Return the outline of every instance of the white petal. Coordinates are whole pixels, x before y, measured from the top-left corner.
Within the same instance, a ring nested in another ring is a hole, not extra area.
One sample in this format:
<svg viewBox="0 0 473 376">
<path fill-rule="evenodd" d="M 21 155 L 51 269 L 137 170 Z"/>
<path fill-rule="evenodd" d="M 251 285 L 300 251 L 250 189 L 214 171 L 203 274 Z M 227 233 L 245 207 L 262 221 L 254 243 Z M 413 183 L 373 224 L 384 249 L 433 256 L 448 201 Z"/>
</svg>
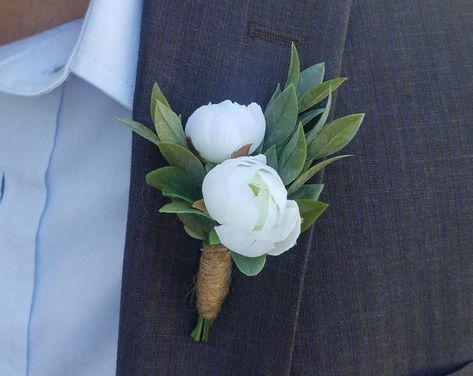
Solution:
<svg viewBox="0 0 473 376">
<path fill-rule="evenodd" d="M 242 111 L 242 122 L 239 127 L 241 131 L 242 138 L 245 139 L 247 144 L 252 144 L 250 149 L 250 153 L 253 153 L 259 146 L 263 140 L 265 135 L 266 125 L 264 115 L 260 106 L 256 103 L 252 103 L 244 108 L 244 114 Z"/>
<path fill-rule="evenodd" d="M 278 219 L 279 212 L 276 204 L 273 199 L 272 196 L 269 200 L 268 205 L 268 209 L 266 219 L 265 221 L 262 229 L 263 231 L 274 228 L 278 222 L 279 217 Z"/>
<path fill-rule="evenodd" d="M 268 240 L 275 242 L 280 242 L 285 240 L 289 235 L 293 229 L 296 223 L 299 219 L 299 214 L 298 209 L 293 208 L 291 203 L 289 208 L 283 213 L 281 223 L 277 224 L 277 225 L 270 228 L 265 229 L 259 232 L 259 237 L 263 239 Z"/>
<path fill-rule="evenodd" d="M 296 243 L 301 231 L 301 220 L 298 207 L 296 201 L 289 200 L 287 204 L 288 209 L 286 210 L 287 216 L 291 218 L 292 222 L 292 228 L 286 238 L 283 240 L 275 243 L 275 248 L 267 253 L 274 256 L 279 255 L 293 247 Z M 297 209 L 297 213 L 295 217 L 295 209 Z M 286 220 L 283 221 L 286 223 Z"/>
<path fill-rule="evenodd" d="M 268 166 L 267 166 L 259 171 L 259 176 L 263 179 L 281 211 L 285 212 L 284 211 L 286 207 L 287 197 L 287 191 L 281 179 L 275 170 Z"/>
<path fill-rule="evenodd" d="M 256 257 L 267 253 L 274 248 L 274 243 L 266 240 L 257 239 L 253 232 L 243 231 L 230 225 L 222 225 L 214 228 L 222 243 L 222 244 L 232 251 L 244 256 L 251 257 Z"/>
<path fill-rule="evenodd" d="M 260 167 L 265 167 L 267 163 L 267 159 L 265 155 L 264 154 L 260 154 L 255 156 L 249 157 L 242 157 L 246 159 L 245 160 L 249 161 L 255 165 L 258 165 L 259 163 Z M 260 166 L 262 165 L 264 165 L 264 166 Z"/>
<path fill-rule="evenodd" d="M 262 230 L 265 225 L 267 219 L 271 197 L 269 193 L 270 192 L 265 189 L 260 189 L 258 193 L 255 198 L 259 216 L 255 227 L 255 230 Z"/>
<path fill-rule="evenodd" d="M 221 117 L 213 120 L 211 124 L 204 126 L 198 137 L 198 142 L 196 143 L 192 137 L 191 139 L 195 147 L 202 157 L 206 160 L 213 163 L 219 163 L 229 158 L 233 152 L 241 147 L 243 142 L 237 129 L 225 117 Z M 213 125 L 218 122 L 218 126 Z"/>
<path fill-rule="evenodd" d="M 256 197 L 256 201 L 258 209 L 259 215 L 256 227 L 257 227 L 258 231 L 263 231 L 270 230 L 277 224 L 278 220 L 278 212 L 277 206 L 272 196 L 264 182 L 261 179 L 257 173 L 252 183 L 261 189 Z"/>
<path fill-rule="evenodd" d="M 255 197 L 251 189 L 248 185 L 251 181 L 256 171 L 249 167 L 239 166 L 239 159 L 231 159 L 213 168 L 204 178 L 202 189 L 204 201 L 207 209 L 211 217 L 221 224 L 227 224 L 235 226 L 243 230 L 252 230 L 256 224 L 258 219 L 258 212 Z"/>
</svg>

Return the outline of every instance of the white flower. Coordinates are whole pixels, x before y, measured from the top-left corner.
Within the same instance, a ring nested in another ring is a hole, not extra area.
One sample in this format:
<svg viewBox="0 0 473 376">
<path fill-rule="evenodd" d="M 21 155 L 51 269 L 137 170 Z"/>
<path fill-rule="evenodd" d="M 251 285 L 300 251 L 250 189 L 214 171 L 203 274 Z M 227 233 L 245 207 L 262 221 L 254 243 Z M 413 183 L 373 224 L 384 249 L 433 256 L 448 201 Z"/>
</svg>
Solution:
<svg viewBox="0 0 473 376">
<path fill-rule="evenodd" d="M 193 145 L 203 159 L 213 163 L 219 163 L 229 158 L 231 154 L 246 145 L 251 144 L 249 152 L 250 154 L 256 150 L 263 140 L 266 126 L 264 116 L 260 106 L 254 102 L 246 106 L 226 100 L 218 104 L 211 104 L 199 107 L 188 119 L 185 130 L 186 136 L 191 139 Z"/>
<path fill-rule="evenodd" d="M 204 179 L 202 188 L 204 201 L 210 216 L 221 225 L 214 227 L 220 239 L 221 243 L 232 251 L 247 257 L 256 257 L 264 254 L 279 255 L 294 246 L 300 234 L 301 220 L 297 203 L 291 200 L 287 200 L 287 192 L 283 183 L 275 170 L 266 165 L 266 158 L 263 154 L 255 157 L 244 157 L 229 159 L 213 168 Z"/>
</svg>

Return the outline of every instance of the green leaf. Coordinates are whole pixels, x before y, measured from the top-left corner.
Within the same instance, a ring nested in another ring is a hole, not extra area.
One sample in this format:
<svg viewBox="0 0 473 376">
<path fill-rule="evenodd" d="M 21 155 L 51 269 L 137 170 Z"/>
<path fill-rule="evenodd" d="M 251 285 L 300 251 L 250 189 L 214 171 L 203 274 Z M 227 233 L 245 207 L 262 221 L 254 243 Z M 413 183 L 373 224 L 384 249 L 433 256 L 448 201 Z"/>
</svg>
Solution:
<svg viewBox="0 0 473 376">
<path fill-rule="evenodd" d="M 321 130 L 324 126 L 329 114 L 331 106 L 332 97 L 331 90 L 329 90 L 329 94 L 325 108 L 321 116 L 313 128 L 308 132 L 307 136 L 308 150 L 308 154 L 311 155 L 311 149 L 312 151 L 311 145 L 317 135 Z"/>
<path fill-rule="evenodd" d="M 299 207 L 300 216 L 302 217 L 301 232 L 306 231 L 320 216 L 324 212 L 328 206 L 328 204 L 322 202 L 309 199 L 297 199 L 296 201 Z"/>
<path fill-rule="evenodd" d="M 300 121 L 304 127 L 306 125 L 322 113 L 324 112 L 324 108 L 318 108 L 306 112 L 300 115 L 299 118 L 299 123 Z"/>
<path fill-rule="evenodd" d="M 197 214 L 187 213 L 180 213 L 176 215 L 179 216 L 178 217 L 184 225 L 191 228 L 195 231 L 201 231 L 207 234 L 212 230 L 217 223 L 215 221 L 205 216 L 202 216 L 202 213 Z M 207 235 L 205 236 L 207 239 Z"/>
<path fill-rule="evenodd" d="M 256 276 L 263 268 L 265 264 L 266 258 L 266 254 L 258 257 L 249 257 L 243 256 L 234 252 L 231 252 L 232 257 L 236 265 L 241 272 L 247 276 Z"/>
<path fill-rule="evenodd" d="M 300 79 L 298 84 L 296 88 L 296 93 L 298 97 L 300 97 L 316 86 L 320 85 L 323 81 L 325 70 L 325 65 L 323 62 L 312 66 L 302 71 L 300 75 Z"/>
<path fill-rule="evenodd" d="M 273 144 L 264 154 L 266 156 L 267 160 L 267 165 L 278 171 L 278 160 L 277 155 L 276 148 Z"/>
<path fill-rule="evenodd" d="M 154 120 L 155 127 L 157 134 L 159 138 L 162 142 L 175 143 L 187 148 L 187 143 L 185 134 L 182 126 L 181 121 L 177 115 L 168 107 L 159 101 L 156 101 L 156 106 Z"/>
<path fill-rule="evenodd" d="M 293 85 L 289 85 L 283 92 L 272 101 L 268 105 L 265 112 L 266 128 L 265 140 L 264 142 L 265 150 L 274 145 L 278 145 L 292 134 L 296 126 L 297 117 L 298 113 L 297 108 L 297 99 Z"/>
<path fill-rule="evenodd" d="M 201 215 L 182 213 L 177 214 L 178 217 L 184 225 L 184 230 L 192 237 L 197 239 L 206 241 L 208 237 L 208 234 L 215 225 L 215 221 Z"/>
<path fill-rule="evenodd" d="M 202 230 L 198 228 L 194 228 L 186 225 L 184 225 L 184 229 L 185 231 L 190 237 L 195 239 L 204 241 L 206 239 L 206 235 L 205 234 Z"/>
<path fill-rule="evenodd" d="M 311 166 L 314 160 L 312 157 L 311 159 L 309 155 L 308 158 L 306 161 L 304 165 L 303 172 L 307 171 Z"/>
<path fill-rule="evenodd" d="M 270 103 L 276 99 L 276 97 L 278 97 L 281 93 L 281 88 L 279 83 L 278 82 L 275 90 L 273 94 L 268 103 L 267 107 L 268 107 Z"/>
<path fill-rule="evenodd" d="M 288 196 L 288 198 L 293 200 L 298 199 L 308 199 L 317 200 L 319 197 L 323 189 L 324 185 L 325 184 L 308 184 L 304 185 L 295 192 L 292 194 Z"/>
<path fill-rule="evenodd" d="M 278 172 L 284 184 L 287 185 L 296 179 L 302 171 L 306 159 L 307 151 L 305 136 L 302 124 L 300 124 L 298 129 L 287 144 L 284 149 L 279 160 L 279 165 Z"/>
<path fill-rule="evenodd" d="M 338 160 L 351 156 L 352 155 L 342 155 L 327 159 L 311 167 L 305 172 L 299 176 L 289 188 L 288 191 L 289 196 L 297 191 L 318 172 L 331 163 Z"/>
<path fill-rule="evenodd" d="M 165 205 L 159 209 L 160 214 L 161 213 L 165 213 L 170 214 L 172 213 L 177 214 L 191 214 L 200 215 L 204 217 L 211 218 L 204 212 L 194 208 L 189 204 L 185 202 L 172 202 L 170 203 Z"/>
<path fill-rule="evenodd" d="M 154 119 L 155 117 L 156 101 L 158 101 L 170 108 L 170 106 L 167 100 L 159 87 L 157 83 L 154 83 L 152 90 L 151 97 L 150 106 L 151 118 Z"/>
<path fill-rule="evenodd" d="M 150 172 L 146 175 L 146 183 L 153 187 L 161 190 L 167 184 L 171 186 L 178 186 L 183 185 L 185 186 L 192 185 L 192 181 L 184 170 L 178 167 L 172 166 L 166 166 Z"/>
<path fill-rule="evenodd" d="M 291 43 L 291 58 L 289 67 L 288 71 L 287 80 L 285 86 L 286 89 L 291 83 L 295 87 L 297 87 L 299 81 L 300 71 L 300 64 L 297 49 L 294 43 Z"/>
<path fill-rule="evenodd" d="M 315 87 L 310 90 L 301 96 L 299 100 L 299 112 L 305 111 L 320 102 L 328 96 L 330 92 L 335 91 L 342 83 L 346 81 L 346 78 L 336 78 L 331 80 L 326 81 Z"/>
<path fill-rule="evenodd" d="M 123 119 L 115 118 L 116 121 L 121 124 L 127 127 L 142 137 L 155 144 L 158 145 L 159 141 L 159 140 L 156 134 L 144 125 L 136 121 Z"/>
<path fill-rule="evenodd" d="M 209 162 L 208 161 L 205 165 L 205 169 L 207 173 L 211 171 L 216 165 L 216 164 Z"/>
<path fill-rule="evenodd" d="M 363 120 L 364 114 L 353 114 L 338 119 L 325 126 L 316 136 L 309 146 L 309 155 L 315 159 L 321 158 L 336 153 L 346 146 L 353 138 L 357 132 Z"/>
<path fill-rule="evenodd" d="M 201 183 L 206 172 L 204 167 L 202 163 L 192 152 L 185 148 L 179 145 L 173 143 L 159 142 L 158 145 L 160 151 L 163 156 L 170 165 L 182 168 L 187 172 L 195 183 Z"/>
<path fill-rule="evenodd" d="M 181 200 L 185 201 L 189 203 L 193 203 L 199 195 L 192 192 L 192 193 L 186 190 L 186 186 L 181 186 L 177 188 L 172 186 L 165 185 L 162 190 L 162 195 L 169 198 L 174 199 Z"/>
<path fill-rule="evenodd" d="M 201 194 L 196 185 L 185 171 L 180 168 L 173 166 L 167 166 L 150 172 L 146 176 L 146 181 L 149 185 L 158 189 L 162 190 L 163 196 L 176 199 L 180 199 L 192 203 L 199 199 Z"/>
<path fill-rule="evenodd" d="M 221 242 L 219 238 L 217 233 L 216 233 L 215 229 L 212 229 L 209 233 L 209 244 L 212 245 L 216 245 L 221 244 Z"/>
</svg>

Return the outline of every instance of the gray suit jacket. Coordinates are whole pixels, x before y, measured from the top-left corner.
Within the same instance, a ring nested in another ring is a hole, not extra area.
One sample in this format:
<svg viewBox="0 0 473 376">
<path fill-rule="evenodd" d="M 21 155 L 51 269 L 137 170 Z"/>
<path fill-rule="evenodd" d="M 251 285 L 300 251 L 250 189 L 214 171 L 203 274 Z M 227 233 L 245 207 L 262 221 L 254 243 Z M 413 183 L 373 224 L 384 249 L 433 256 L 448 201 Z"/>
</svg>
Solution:
<svg viewBox="0 0 473 376">
<path fill-rule="evenodd" d="M 277 82 L 285 80 L 291 41 L 296 41 L 304 64 L 326 61 L 328 78 L 341 75 L 350 77 L 336 98 L 336 116 L 366 111 L 365 123 L 349 150 L 357 157 L 326 170 L 323 200 L 332 205 L 311 231 L 304 235 L 295 249 L 269 261 L 263 272 L 253 279 L 234 273 L 232 290 L 217 321 L 212 342 L 208 345 L 194 344 L 188 336 L 197 317 L 190 292 L 198 264 L 200 243 L 187 238 L 174 218 L 157 214 L 164 199 L 144 182 L 145 173 L 164 164 L 155 146 L 135 136 L 134 141 L 128 230 L 125 256 L 117 374 L 127 375 L 444 375 L 463 368 L 463 374 L 473 375 L 467 364 L 473 357 L 473 1 L 469 0 L 309 0 L 186 0 L 145 0 L 134 117 L 150 127 L 149 100 L 152 83 L 157 80 L 174 108 L 182 112 L 184 120 L 197 106 L 230 98 L 241 103 L 256 101 L 265 106 Z"/>
</svg>

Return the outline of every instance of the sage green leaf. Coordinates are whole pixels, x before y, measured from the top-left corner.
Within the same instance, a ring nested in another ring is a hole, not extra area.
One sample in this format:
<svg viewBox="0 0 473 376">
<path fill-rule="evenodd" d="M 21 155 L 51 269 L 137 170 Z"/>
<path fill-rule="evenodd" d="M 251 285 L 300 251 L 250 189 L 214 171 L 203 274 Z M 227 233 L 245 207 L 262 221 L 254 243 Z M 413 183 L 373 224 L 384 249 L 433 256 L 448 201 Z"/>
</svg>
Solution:
<svg viewBox="0 0 473 376">
<path fill-rule="evenodd" d="M 216 233 L 215 229 L 212 229 L 209 233 L 209 244 L 212 245 L 216 245 L 221 244 L 221 242 L 219 238 L 217 233 Z"/>
<path fill-rule="evenodd" d="M 342 84 L 346 81 L 346 78 L 336 78 L 331 80 L 326 81 L 315 87 L 310 90 L 302 95 L 299 100 L 299 112 L 305 111 L 320 102 L 328 96 L 330 92 L 334 91 Z"/>
<path fill-rule="evenodd" d="M 276 148 L 273 144 L 264 154 L 266 157 L 267 161 L 267 165 L 278 171 L 278 160 L 277 155 Z"/>
<path fill-rule="evenodd" d="M 296 93 L 299 98 L 313 88 L 321 84 L 323 81 L 325 70 L 325 65 L 323 62 L 314 65 L 306 69 L 301 72 L 299 82 L 296 88 Z"/>
<path fill-rule="evenodd" d="M 285 86 L 286 89 L 291 83 L 295 87 L 297 87 L 299 81 L 300 71 L 300 64 L 297 49 L 294 43 L 291 43 L 291 58 L 289 67 L 288 71 L 287 80 Z"/>
<path fill-rule="evenodd" d="M 319 197 L 323 189 L 324 185 L 325 184 L 307 184 L 302 186 L 302 187 L 292 194 L 288 196 L 288 198 L 293 200 L 298 199 L 306 199 L 317 200 Z"/>
<path fill-rule="evenodd" d="M 265 112 L 266 127 L 266 131 L 264 143 L 264 151 L 273 145 L 277 145 L 289 137 L 293 132 L 296 126 L 298 112 L 297 97 L 296 97 L 294 85 L 291 84 L 278 96 L 272 101 L 268 105 Z"/>
<path fill-rule="evenodd" d="M 329 90 L 329 94 L 325 108 L 321 116 L 313 128 L 308 132 L 307 136 L 308 150 L 308 154 L 311 155 L 312 148 L 311 145 L 318 134 L 324 126 L 329 114 L 331 106 L 332 97 L 331 90 Z"/>
<path fill-rule="evenodd" d="M 142 137 L 155 144 L 158 145 L 159 141 L 159 140 L 156 134 L 144 125 L 136 121 L 123 119 L 115 118 L 116 121 L 121 124 L 127 127 Z"/>
<path fill-rule="evenodd" d="M 364 118 L 364 114 L 353 114 L 338 119 L 325 126 L 316 136 L 309 146 L 309 155 L 315 159 L 316 159 L 331 155 L 337 152 L 346 146 L 353 138 L 357 132 Z"/>
<path fill-rule="evenodd" d="M 267 106 L 269 106 L 270 103 L 276 99 L 276 97 L 277 97 L 281 94 L 281 90 L 280 83 L 277 83 L 276 89 L 275 90 L 272 96 L 269 101 Z"/>
<path fill-rule="evenodd" d="M 299 207 L 300 215 L 302 219 L 301 228 L 301 232 L 305 231 L 315 222 L 326 209 L 328 206 L 328 204 L 319 201 L 308 199 L 297 199 L 296 201 Z"/>
<path fill-rule="evenodd" d="M 190 186 L 194 185 L 188 174 L 182 169 L 178 167 L 172 166 L 167 166 L 154 170 L 150 172 L 146 175 L 146 183 L 153 187 L 161 190 L 166 184 L 174 187 L 179 186 Z"/>
<path fill-rule="evenodd" d="M 201 231 L 207 234 L 213 229 L 216 224 L 216 222 L 208 217 L 202 216 L 202 213 L 199 213 L 198 215 L 190 213 L 180 213 L 176 215 L 179 216 L 178 217 L 184 225 L 191 228 L 195 231 Z M 207 238 L 207 235 L 204 237 Z"/>
<path fill-rule="evenodd" d="M 187 234 L 192 238 L 203 241 L 206 240 L 206 237 L 205 232 L 198 228 L 194 228 L 186 225 L 184 225 L 184 229 Z"/>
<path fill-rule="evenodd" d="M 149 185 L 161 190 L 163 195 L 163 196 L 186 201 L 192 204 L 194 202 L 200 198 L 201 194 L 197 186 L 186 172 L 179 167 L 171 166 L 167 166 L 162 168 L 152 171 L 146 175 L 146 181 Z"/>
<path fill-rule="evenodd" d="M 186 171 L 195 183 L 201 183 L 206 172 L 204 167 L 202 163 L 192 152 L 185 148 L 179 145 L 173 143 L 159 142 L 158 146 L 161 153 L 168 163 L 172 166 L 180 167 Z"/>
<path fill-rule="evenodd" d="M 337 156 L 330 158 L 318 163 L 310 168 L 305 172 L 299 176 L 289 188 L 288 191 L 289 196 L 297 191 L 318 172 L 331 163 L 344 158 L 352 156 L 353 155 L 340 155 L 342 156 Z"/>
<path fill-rule="evenodd" d="M 266 254 L 258 257 L 249 257 L 243 256 L 232 251 L 231 253 L 233 260 L 240 271 L 247 276 L 256 276 L 263 268 L 265 264 L 266 258 Z"/>
<path fill-rule="evenodd" d="M 187 186 L 180 186 L 176 187 L 176 186 L 165 185 L 162 189 L 162 195 L 169 198 L 173 199 L 182 200 L 192 204 L 196 199 L 200 195 L 195 193 L 193 189 L 187 189 Z"/>
<path fill-rule="evenodd" d="M 307 171 L 311 166 L 314 160 L 312 157 L 311 159 L 309 155 L 308 158 L 306 161 L 304 165 L 303 172 Z"/>
<path fill-rule="evenodd" d="M 306 125 L 322 113 L 324 112 L 324 108 L 318 108 L 316 109 L 315 109 L 305 112 L 299 116 L 299 123 L 300 121 L 304 127 Z"/>
<path fill-rule="evenodd" d="M 172 202 L 163 206 L 159 210 L 160 213 L 164 213 L 171 214 L 171 213 L 178 214 L 191 214 L 200 215 L 204 217 L 211 218 L 204 212 L 194 208 L 188 203 L 184 202 L 176 201 L 177 202 Z"/>
<path fill-rule="evenodd" d="M 151 97 L 150 106 L 151 118 L 154 119 L 155 117 L 156 101 L 158 101 L 170 108 L 170 106 L 167 100 L 159 87 L 157 83 L 154 83 L 152 90 Z"/>
<path fill-rule="evenodd" d="M 208 161 L 205 165 L 205 169 L 207 173 L 211 171 L 216 165 L 216 164 L 209 162 Z"/>
<path fill-rule="evenodd" d="M 303 169 L 307 153 L 306 141 L 304 131 L 302 124 L 299 124 L 299 128 L 294 134 L 283 150 L 279 162 L 278 172 L 284 184 L 288 185 L 297 178 Z"/>
<path fill-rule="evenodd" d="M 177 115 L 168 107 L 159 101 L 156 101 L 156 106 L 154 119 L 154 123 L 157 135 L 162 142 L 166 142 L 178 144 L 182 146 L 187 148 L 187 143 L 185 134 L 182 126 L 181 121 Z"/>
</svg>

